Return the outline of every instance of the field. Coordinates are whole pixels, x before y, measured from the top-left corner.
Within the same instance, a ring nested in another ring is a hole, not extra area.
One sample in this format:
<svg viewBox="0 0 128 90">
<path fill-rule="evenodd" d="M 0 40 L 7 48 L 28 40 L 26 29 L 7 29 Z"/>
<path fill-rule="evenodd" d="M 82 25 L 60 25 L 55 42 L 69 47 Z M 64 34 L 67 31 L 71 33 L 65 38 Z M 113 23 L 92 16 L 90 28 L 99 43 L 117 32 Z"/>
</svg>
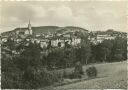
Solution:
<svg viewBox="0 0 128 90">
<path fill-rule="evenodd" d="M 88 80 L 85 80 L 78 82 L 73 83 L 60 86 L 54 87 L 54 90 L 65 90 L 72 89 L 70 90 L 75 89 L 108 89 L 106 88 L 113 89 L 126 89 L 127 87 L 127 63 L 126 61 L 124 62 L 109 63 L 99 64 L 92 65 L 96 67 L 98 71 L 98 75 L 97 78 Z M 89 66 L 85 66 L 83 67 L 84 71 L 90 66 L 93 66 L 91 65 L 87 65 Z M 71 72 L 72 69 L 68 69 L 65 71 L 70 72 Z M 85 76 L 86 78 L 86 73 Z M 70 79 L 69 80 L 70 82 Z"/>
</svg>

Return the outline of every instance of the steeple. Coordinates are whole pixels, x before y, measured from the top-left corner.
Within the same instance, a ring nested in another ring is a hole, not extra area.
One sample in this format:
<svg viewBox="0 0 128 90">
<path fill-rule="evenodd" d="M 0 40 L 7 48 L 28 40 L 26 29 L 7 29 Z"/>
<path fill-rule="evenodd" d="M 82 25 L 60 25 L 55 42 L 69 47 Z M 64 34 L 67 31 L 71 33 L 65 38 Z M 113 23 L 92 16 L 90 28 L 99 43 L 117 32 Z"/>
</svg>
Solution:
<svg viewBox="0 0 128 90">
<path fill-rule="evenodd" d="M 32 34 L 32 30 L 31 26 L 30 19 L 29 20 L 28 26 L 29 34 L 33 35 Z"/>
<path fill-rule="evenodd" d="M 29 20 L 28 29 L 31 30 L 31 26 L 30 19 Z"/>
</svg>

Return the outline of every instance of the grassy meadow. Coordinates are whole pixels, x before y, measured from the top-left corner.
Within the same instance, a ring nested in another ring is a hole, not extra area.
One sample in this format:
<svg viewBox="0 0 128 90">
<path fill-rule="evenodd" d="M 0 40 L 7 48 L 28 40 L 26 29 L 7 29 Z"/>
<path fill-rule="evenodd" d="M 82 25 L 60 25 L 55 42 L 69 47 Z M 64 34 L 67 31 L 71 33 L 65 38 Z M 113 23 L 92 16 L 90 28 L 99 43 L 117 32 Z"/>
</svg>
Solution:
<svg viewBox="0 0 128 90">
<path fill-rule="evenodd" d="M 98 71 L 98 75 L 97 78 L 88 80 L 85 80 L 77 82 L 64 85 L 60 86 L 54 87 L 54 90 L 61 90 L 76 89 L 109 89 L 107 88 L 112 89 L 126 89 L 127 87 L 127 63 L 125 60 L 124 62 L 120 62 L 110 63 L 97 64 L 85 66 L 83 66 L 84 72 L 88 67 L 93 66 L 95 66 L 96 67 Z M 67 74 L 68 73 L 72 72 L 73 68 L 69 68 L 71 69 L 66 69 Z M 83 77 L 87 78 L 86 73 Z M 70 81 L 70 80 L 71 79 L 67 80 Z"/>
</svg>

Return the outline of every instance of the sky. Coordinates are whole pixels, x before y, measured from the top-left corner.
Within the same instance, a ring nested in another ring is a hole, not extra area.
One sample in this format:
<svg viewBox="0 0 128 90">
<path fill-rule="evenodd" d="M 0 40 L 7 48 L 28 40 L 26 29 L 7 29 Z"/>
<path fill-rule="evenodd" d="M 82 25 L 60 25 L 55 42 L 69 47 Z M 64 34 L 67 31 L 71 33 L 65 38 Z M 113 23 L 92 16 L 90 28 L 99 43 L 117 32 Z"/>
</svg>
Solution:
<svg viewBox="0 0 128 90">
<path fill-rule="evenodd" d="M 126 11 L 127 11 L 126 1 L 69 1 L 47 1 L 25 2 L 18 2 L 14 1 L 16 2 L 2 2 L 0 5 L 0 22 L 1 20 L 0 27 L 0 33 L 3 32 L 12 30 L 18 27 L 27 27 L 27 25 L 30 18 L 31 24 L 33 26 L 63 26 L 78 26 L 86 29 L 90 31 L 103 31 L 109 29 L 113 29 L 117 31 L 122 31 L 127 32 L 127 15 Z"/>
</svg>

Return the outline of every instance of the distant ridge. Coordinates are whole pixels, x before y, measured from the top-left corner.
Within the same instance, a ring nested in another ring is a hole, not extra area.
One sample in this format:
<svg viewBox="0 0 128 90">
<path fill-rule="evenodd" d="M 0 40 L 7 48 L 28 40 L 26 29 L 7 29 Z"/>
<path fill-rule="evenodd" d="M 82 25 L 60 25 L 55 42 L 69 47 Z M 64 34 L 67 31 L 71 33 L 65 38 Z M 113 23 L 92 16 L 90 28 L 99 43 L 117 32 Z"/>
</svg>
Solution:
<svg viewBox="0 0 128 90">
<path fill-rule="evenodd" d="M 67 27 L 63 27 L 58 30 L 57 33 L 66 33 L 79 31 L 82 32 L 87 32 L 89 31 L 85 29 L 80 27 L 72 26 L 65 26 Z"/>
<path fill-rule="evenodd" d="M 49 33 L 54 33 L 59 29 L 57 28 L 61 28 L 57 26 L 40 26 L 38 27 L 32 27 L 33 32 L 37 34 L 38 33 L 45 33 L 43 34 L 48 33 L 51 32 Z"/>
<path fill-rule="evenodd" d="M 78 30 L 82 32 L 87 31 L 89 31 L 85 29 L 80 27 L 72 26 L 61 27 L 57 26 L 39 26 L 35 27 L 32 27 L 33 33 L 38 34 L 44 33 L 42 34 L 51 33 L 60 33 L 69 32 L 73 32 L 78 31 Z M 7 34 L 12 32 L 16 32 L 18 30 L 22 30 L 23 31 L 27 29 L 28 28 L 15 28 L 14 30 L 2 33 L 3 34 Z"/>
</svg>

